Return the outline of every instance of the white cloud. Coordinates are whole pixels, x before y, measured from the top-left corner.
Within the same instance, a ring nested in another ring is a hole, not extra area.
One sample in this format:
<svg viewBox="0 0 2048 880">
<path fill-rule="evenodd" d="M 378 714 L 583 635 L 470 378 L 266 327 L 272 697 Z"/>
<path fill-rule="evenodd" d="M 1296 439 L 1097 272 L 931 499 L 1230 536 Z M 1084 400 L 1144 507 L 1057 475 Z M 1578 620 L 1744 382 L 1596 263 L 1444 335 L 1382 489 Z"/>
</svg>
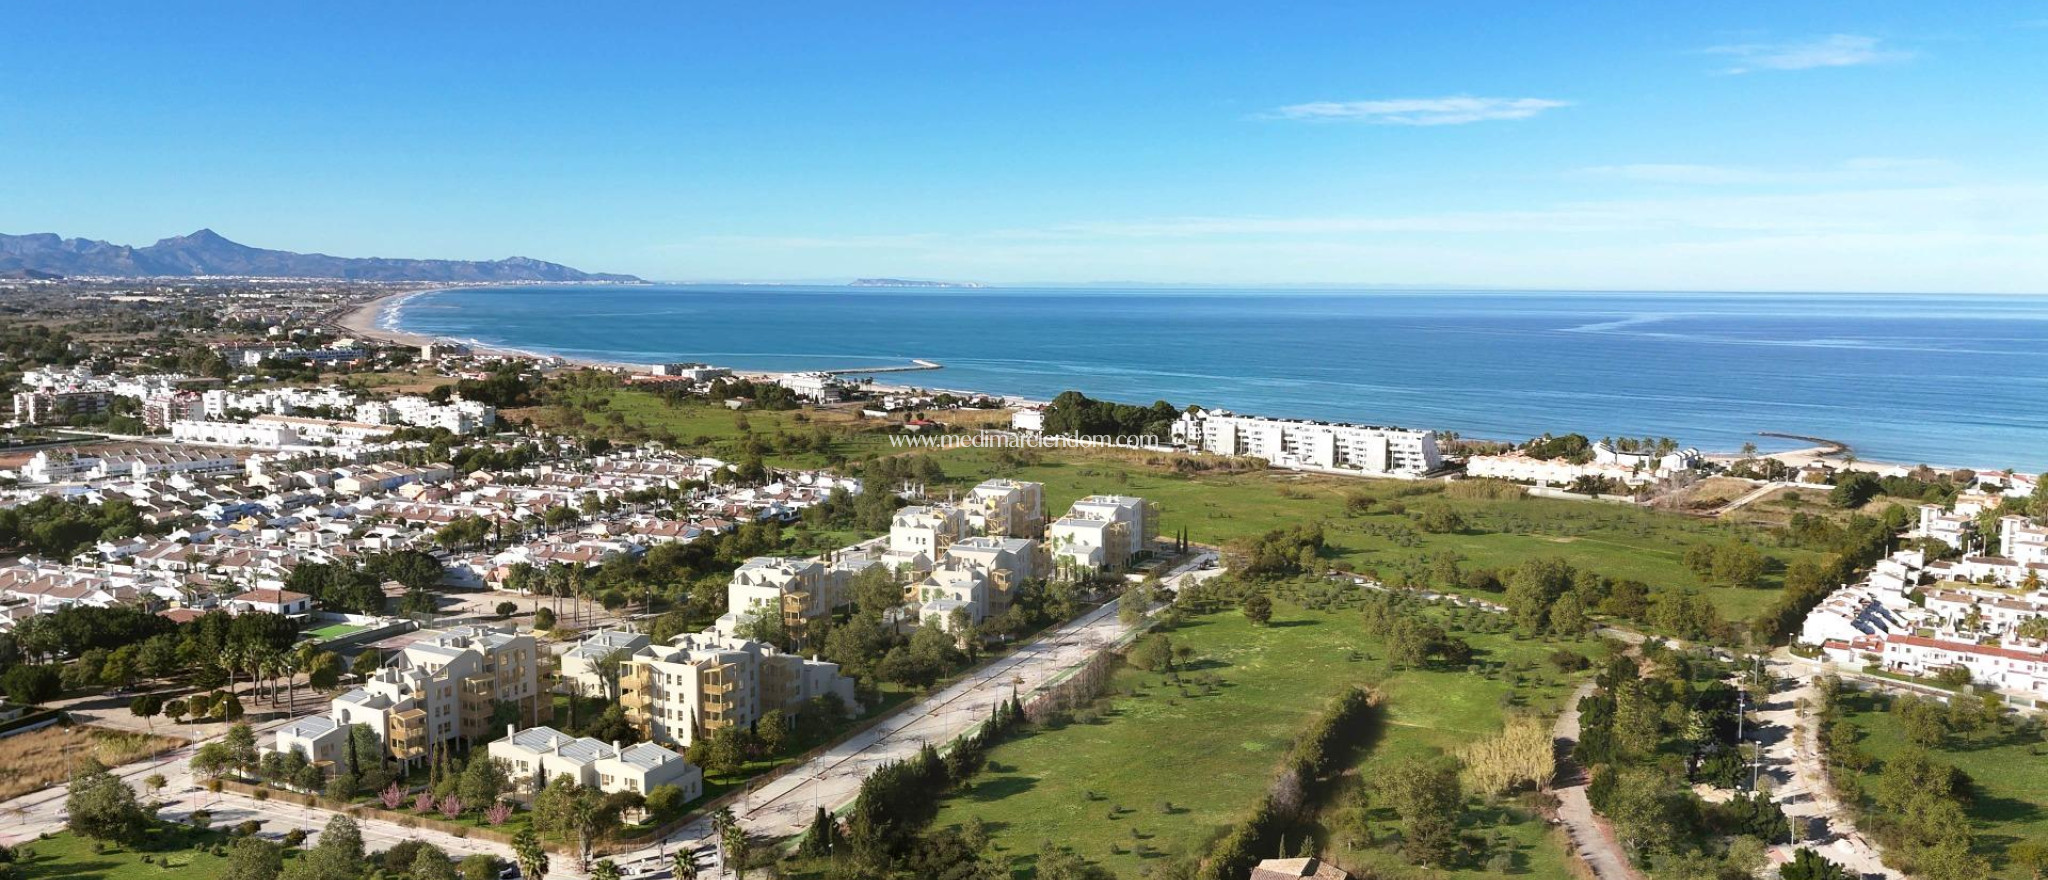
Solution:
<svg viewBox="0 0 2048 880">
<path fill-rule="evenodd" d="M 1903 61 L 1914 57 L 1914 52 L 1882 48 L 1878 38 L 1851 34 L 1834 34 L 1814 39 L 1782 43 L 1756 43 L 1719 46 L 1706 49 L 1706 53 L 1733 57 L 1734 65 L 1722 71 L 1731 75 L 1767 70 L 1791 71 L 1820 68 L 1856 66 Z"/>
<path fill-rule="evenodd" d="M 1270 118 L 1312 121 L 1351 121 L 1378 124 L 1420 126 L 1452 125 L 1486 121 L 1528 119 L 1548 110 L 1569 106 L 1571 102 L 1537 98 L 1497 98 L 1462 96 L 1334 102 L 1313 102 L 1282 106 L 1266 115 Z"/>
</svg>

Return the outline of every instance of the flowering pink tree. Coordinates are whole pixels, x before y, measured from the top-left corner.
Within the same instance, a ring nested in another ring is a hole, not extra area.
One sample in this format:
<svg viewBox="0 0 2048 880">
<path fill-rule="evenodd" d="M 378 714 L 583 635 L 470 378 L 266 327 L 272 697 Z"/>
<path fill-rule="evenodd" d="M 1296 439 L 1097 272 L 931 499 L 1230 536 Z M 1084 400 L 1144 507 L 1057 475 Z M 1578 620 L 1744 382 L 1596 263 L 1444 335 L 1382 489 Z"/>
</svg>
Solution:
<svg viewBox="0 0 2048 880">
<path fill-rule="evenodd" d="M 380 792 L 381 801 L 387 809 L 398 809 L 404 799 L 404 792 L 398 783 L 394 782 Z"/>
<path fill-rule="evenodd" d="M 461 799 L 458 795 L 450 794 L 439 801 L 438 808 L 440 813 L 446 818 L 453 819 L 459 816 L 462 812 L 463 805 Z"/>
<path fill-rule="evenodd" d="M 485 812 L 485 820 L 492 826 L 499 826 L 508 821 L 514 811 L 511 803 L 501 800 L 493 803 Z"/>
<path fill-rule="evenodd" d="M 425 813 L 432 809 L 434 805 L 434 800 L 431 792 L 426 791 L 422 791 L 415 796 L 412 809 L 416 812 L 421 813 Z"/>
</svg>

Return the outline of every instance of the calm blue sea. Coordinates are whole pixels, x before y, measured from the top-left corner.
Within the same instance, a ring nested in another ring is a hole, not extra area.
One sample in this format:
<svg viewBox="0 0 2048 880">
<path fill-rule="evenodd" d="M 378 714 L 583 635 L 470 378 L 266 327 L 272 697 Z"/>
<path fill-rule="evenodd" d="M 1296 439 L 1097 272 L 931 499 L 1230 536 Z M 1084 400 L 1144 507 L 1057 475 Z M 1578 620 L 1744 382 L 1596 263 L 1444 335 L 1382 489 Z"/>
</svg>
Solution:
<svg viewBox="0 0 2048 880">
<path fill-rule="evenodd" d="M 1455 430 L 1468 437 L 1517 438 L 1543 432 L 1672 437 L 1711 451 L 1733 450 L 1752 440 L 1767 449 L 1806 445 L 1757 437 L 1764 431 L 1841 439 L 1867 459 L 2037 471 L 2048 466 L 2048 297 L 1964 296 L 1036 289 L 935 290 L 693 285 L 644 287 L 566 286 L 445 291 L 413 297 L 385 314 L 388 327 L 533 351 L 638 363 L 691 360 L 757 370 L 834 369 L 935 360 L 944 370 L 883 377 L 890 382 L 1047 398 L 1067 388 L 1118 401 L 1195 403 L 1242 412 Z"/>
</svg>

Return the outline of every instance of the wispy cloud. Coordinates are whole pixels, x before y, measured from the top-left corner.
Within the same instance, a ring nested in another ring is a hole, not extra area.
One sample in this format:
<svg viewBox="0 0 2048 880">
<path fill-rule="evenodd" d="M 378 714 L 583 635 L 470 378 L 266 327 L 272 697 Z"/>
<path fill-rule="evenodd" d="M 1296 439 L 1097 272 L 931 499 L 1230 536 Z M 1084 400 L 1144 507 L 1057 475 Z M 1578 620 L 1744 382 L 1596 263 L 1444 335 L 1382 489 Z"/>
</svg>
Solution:
<svg viewBox="0 0 2048 880">
<path fill-rule="evenodd" d="M 1709 54 L 1729 56 L 1735 60 L 1732 65 L 1721 72 L 1729 74 L 1743 74 L 1761 71 L 1790 71 L 1899 62 L 1915 57 L 1912 51 L 1884 48 L 1878 38 L 1851 34 L 1835 34 L 1807 40 L 1779 43 L 1755 43 L 1717 46 L 1703 50 Z"/>
<path fill-rule="evenodd" d="M 1551 99 L 1452 96 L 1437 98 L 1414 98 L 1335 102 L 1313 102 L 1282 106 L 1265 115 L 1269 118 L 1310 121 L 1344 121 L 1391 125 L 1424 126 L 1453 125 L 1487 121 L 1528 119 L 1548 110 L 1569 106 L 1571 102 Z"/>
</svg>

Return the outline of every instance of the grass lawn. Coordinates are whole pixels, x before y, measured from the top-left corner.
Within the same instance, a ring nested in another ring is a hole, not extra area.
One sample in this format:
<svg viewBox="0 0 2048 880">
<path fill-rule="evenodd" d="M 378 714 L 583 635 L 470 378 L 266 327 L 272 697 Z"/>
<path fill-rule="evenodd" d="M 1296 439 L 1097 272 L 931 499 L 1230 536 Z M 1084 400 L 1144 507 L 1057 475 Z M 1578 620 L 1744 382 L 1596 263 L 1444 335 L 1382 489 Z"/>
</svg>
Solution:
<svg viewBox="0 0 2048 880">
<path fill-rule="evenodd" d="M 1198 855 L 1218 830 L 1241 816 L 1266 788 L 1295 736 L 1336 695 L 1354 684 L 1378 685 L 1388 698 L 1387 721 L 1375 754 L 1447 747 L 1496 730 L 1503 714 L 1502 695 L 1516 689 L 1534 706 L 1552 706 L 1571 686 L 1553 673 L 1520 689 L 1490 675 L 1412 670 L 1389 672 L 1380 643 L 1362 633 L 1355 611 L 1312 611 L 1282 602 L 1268 627 L 1255 627 L 1236 611 L 1201 617 L 1170 634 L 1176 644 L 1193 648 L 1196 658 L 1186 677 L 1215 673 L 1222 684 L 1212 695 L 1192 683 L 1185 691 L 1157 674 L 1127 668 L 1119 673 L 1108 709 L 1096 722 L 1033 730 L 992 750 L 990 769 L 977 778 L 971 792 L 947 799 L 935 824 L 938 828 L 978 818 L 990 829 L 997 855 L 1027 877 L 1043 840 L 1056 840 L 1120 876 L 1136 876 L 1141 866 L 1169 855 Z M 1553 646 L 1467 632 L 1481 663 L 1539 662 Z M 1549 846 L 1539 823 L 1523 819 L 1528 844 L 1522 860 L 1543 876 L 1563 876 L 1562 853 Z"/>
<path fill-rule="evenodd" d="M 2018 880 L 2033 876 L 2027 871 L 2006 861 L 2003 854 L 2014 844 L 2024 840 L 2048 843 L 2048 758 L 2042 754 L 2048 750 L 2037 737 L 2016 735 L 2001 739 L 1989 737 L 1977 743 L 1953 738 L 1946 747 L 1932 751 L 1933 758 L 1961 769 L 1973 780 L 1975 798 L 1968 808 L 1976 838 L 1976 852 L 1991 859 L 1997 877 Z M 1881 762 L 1909 746 L 1898 720 L 1874 704 L 1869 694 L 1845 688 L 1842 703 L 1846 718 L 1863 733 L 1859 746 Z M 1875 765 L 1865 774 L 1866 787 L 1875 781 L 1879 767 Z"/>
<path fill-rule="evenodd" d="M 558 429 L 574 428 L 570 421 L 580 416 L 585 434 L 623 434 L 625 429 L 651 436 L 671 435 L 684 447 L 737 462 L 745 457 L 742 443 L 750 436 L 768 441 L 778 434 L 808 434 L 821 428 L 833 439 L 826 449 L 797 452 L 770 451 L 762 457 L 769 466 L 811 468 L 823 467 L 828 451 L 851 456 L 860 445 L 848 438 L 850 433 L 879 423 L 860 420 L 857 410 L 808 408 L 796 410 L 730 410 L 720 402 L 693 401 L 672 405 L 655 392 L 630 388 L 578 391 L 574 406 L 560 405 L 513 411 L 503 415 L 507 419 L 532 418 L 537 425 Z"/>
<path fill-rule="evenodd" d="M 362 631 L 367 627 L 359 625 L 344 623 L 337 623 L 306 631 L 304 635 L 318 641 L 325 641 L 338 638 Z"/>
<path fill-rule="evenodd" d="M 217 831 L 203 831 L 180 825 L 168 825 L 157 828 L 139 851 L 107 844 L 103 853 L 93 852 L 94 841 L 67 832 L 17 846 L 23 880 L 208 880 L 221 876 L 228 860 L 198 847 L 230 843 L 227 835 Z M 144 856 L 152 858 L 156 864 L 143 863 Z M 287 850 L 288 859 L 295 851 Z"/>
<path fill-rule="evenodd" d="M 1340 477 L 1274 471 L 1181 475 L 1152 462 L 1164 457 L 1126 451 L 1063 450 L 1038 454 L 1036 463 L 1017 466 L 1000 463 L 993 449 L 957 449 L 938 454 L 951 482 L 970 485 L 988 477 L 1005 476 L 1046 483 L 1048 513 L 1056 515 L 1077 498 L 1094 493 L 1133 494 L 1157 503 L 1162 511 L 1161 536 L 1172 536 L 1184 527 L 1194 542 L 1220 543 L 1288 526 L 1324 520 L 1331 562 L 1357 570 L 1426 572 L 1425 558 L 1445 552 L 1458 553 L 1465 568 L 1500 568 L 1539 556 L 1556 556 L 1611 577 L 1637 579 L 1656 588 L 1697 587 L 1730 621 L 1744 622 L 1775 600 L 1783 581 L 1776 570 L 1756 589 L 1705 584 L 1681 563 L 1686 545 L 1758 534 L 1746 527 L 1617 504 L 1534 498 L 1503 501 L 1450 499 L 1437 493 L 1439 484 Z M 1398 502 L 1412 511 L 1423 505 L 1443 503 L 1462 514 L 1470 528 L 1457 534 L 1428 534 L 1414 527 L 1410 517 L 1387 509 Z M 1344 501 L 1355 494 L 1378 499 L 1370 514 L 1347 517 Z M 1759 541 L 1765 553 L 1783 563 L 1812 554 Z"/>
</svg>

